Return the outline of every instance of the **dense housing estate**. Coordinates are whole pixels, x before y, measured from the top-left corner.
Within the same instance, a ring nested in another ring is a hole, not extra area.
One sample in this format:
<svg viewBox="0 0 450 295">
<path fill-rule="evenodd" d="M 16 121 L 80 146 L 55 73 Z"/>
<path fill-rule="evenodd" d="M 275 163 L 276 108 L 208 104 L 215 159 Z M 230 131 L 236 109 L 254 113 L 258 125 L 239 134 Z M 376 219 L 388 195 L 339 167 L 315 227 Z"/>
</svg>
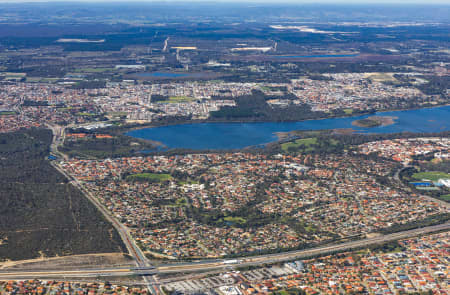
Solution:
<svg viewBox="0 0 450 295">
<path fill-rule="evenodd" d="M 211 113 L 219 110 L 224 107 L 235 107 L 237 98 L 250 95 L 255 91 L 261 91 L 267 98 L 267 104 L 274 109 L 285 108 L 291 106 L 306 105 L 314 111 L 323 112 L 330 115 L 338 111 L 350 113 L 364 112 L 368 110 L 400 109 L 410 107 L 414 101 L 415 106 L 428 106 L 444 104 L 446 100 L 444 96 L 425 94 L 413 87 L 400 87 L 383 83 L 376 79 L 377 73 L 340 73 L 324 75 L 325 80 L 316 80 L 306 77 L 299 77 L 287 83 L 237 83 L 188 81 L 175 83 L 149 83 L 109 82 L 103 87 L 92 89 L 75 89 L 62 84 L 16 82 L 10 81 L 0 84 L 2 93 L 0 109 L 0 131 L 5 132 L 26 128 L 54 124 L 64 125 L 85 123 L 95 121 L 124 119 L 133 123 L 149 123 L 163 118 L 182 117 L 194 120 L 204 120 L 210 118 Z"/>
<path fill-rule="evenodd" d="M 432 154 L 435 158 L 444 160 L 446 159 L 450 159 L 450 138 L 437 138 L 423 138 L 401 139 L 385 140 L 365 143 L 359 146 L 359 151 L 364 154 L 369 154 L 374 153 L 380 156 L 393 159 L 395 161 L 401 162 L 407 165 L 412 161 L 414 156 L 427 155 Z"/>
<path fill-rule="evenodd" d="M 448 213 L 447 207 L 431 200 L 403 190 L 389 180 L 395 171 L 401 167 L 396 162 L 381 158 L 373 159 L 358 155 L 321 156 L 281 155 L 268 156 L 260 154 L 229 153 L 225 154 L 197 154 L 122 158 L 101 160 L 72 160 L 60 163 L 62 167 L 90 190 L 115 217 L 129 227 L 133 235 L 143 250 L 172 257 L 218 257 L 239 254 L 302 247 L 355 237 L 363 237 L 394 226 Z M 445 143 L 437 140 L 437 146 Z"/>
<path fill-rule="evenodd" d="M 165 284 L 165 288 L 169 290 L 192 294 L 199 291 L 222 292 L 221 294 L 272 294 L 277 291 L 301 289 L 309 294 L 397 294 L 426 292 L 442 295 L 448 294 L 450 286 L 447 278 L 449 269 L 449 233 L 443 233 L 399 241 L 394 251 L 372 250 L 365 250 L 354 252 L 349 252 L 317 258 L 291 262 L 279 265 L 264 267 L 201 278 L 172 281 Z"/>
<path fill-rule="evenodd" d="M 0 295 L 306 295 L 362 294 L 373 295 L 450 295 L 450 149 L 449 112 L 450 76 L 449 25 L 450 5 L 388 5 L 268 3 L 253 5 L 246 3 L 154 3 L 150 1 L 111 3 L 16 3 L 0 0 Z"/>
<path fill-rule="evenodd" d="M 171 278 L 161 279 L 162 288 L 168 292 L 180 292 L 184 294 L 222 294 L 226 295 L 237 294 L 271 294 L 276 291 L 301 289 L 308 294 L 392 294 L 427 292 L 438 295 L 447 295 L 450 287 L 447 277 L 450 263 L 449 232 L 401 240 L 391 248 L 366 249 L 361 251 L 347 252 L 334 255 L 255 268 L 249 270 L 235 271 L 206 276 L 200 274 L 193 278 L 181 279 Z M 0 281 L 0 292 L 5 295 L 20 294 L 40 294 L 44 295 L 57 294 L 86 294 L 90 295 L 111 294 L 123 295 L 127 294 L 148 294 L 147 290 L 141 287 L 130 287 L 107 283 L 86 283 L 32 280 L 26 281 Z"/>
</svg>

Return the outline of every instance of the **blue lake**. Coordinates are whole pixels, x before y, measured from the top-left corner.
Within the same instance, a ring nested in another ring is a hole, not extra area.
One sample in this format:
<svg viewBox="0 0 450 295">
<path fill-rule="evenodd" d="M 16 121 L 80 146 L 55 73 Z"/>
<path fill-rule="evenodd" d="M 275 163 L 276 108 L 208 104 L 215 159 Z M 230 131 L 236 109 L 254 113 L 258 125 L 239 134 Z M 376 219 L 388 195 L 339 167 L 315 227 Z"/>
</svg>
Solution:
<svg viewBox="0 0 450 295">
<path fill-rule="evenodd" d="M 383 112 L 375 113 L 377 115 L 398 117 L 392 125 L 382 127 L 364 128 L 351 125 L 354 120 L 365 118 L 373 115 L 368 115 L 353 117 L 326 119 L 297 122 L 274 122 L 252 123 L 201 123 L 176 125 L 134 130 L 126 134 L 134 137 L 158 141 L 170 148 L 209 149 L 235 149 L 264 144 L 278 140 L 275 132 L 286 132 L 296 130 L 313 130 L 347 128 L 351 128 L 359 132 L 370 133 L 394 133 L 407 131 L 414 132 L 438 132 L 450 130 L 450 106 L 413 110 Z"/>
</svg>

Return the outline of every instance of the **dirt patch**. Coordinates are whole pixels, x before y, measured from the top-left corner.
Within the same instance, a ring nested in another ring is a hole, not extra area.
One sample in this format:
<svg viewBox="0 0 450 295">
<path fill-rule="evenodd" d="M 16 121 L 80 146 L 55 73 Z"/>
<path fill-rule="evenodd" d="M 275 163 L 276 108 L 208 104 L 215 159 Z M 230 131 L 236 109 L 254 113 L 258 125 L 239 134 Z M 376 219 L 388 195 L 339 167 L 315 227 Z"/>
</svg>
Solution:
<svg viewBox="0 0 450 295">
<path fill-rule="evenodd" d="M 393 84 L 400 82 L 394 77 L 394 73 L 364 73 L 365 78 L 371 80 L 372 82 L 389 83 L 395 83 Z"/>
<path fill-rule="evenodd" d="M 24 260 L 18 261 L 8 261 L 0 263 L 0 269 L 24 269 L 29 270 L 64 269 L 66 270 L 82 268 L 90 268 L 106 266 L 113 266 L 117 267 L 122 266 L 126 267 L 135 265 L 132 259 L 128 256 L 122 253 L 105 253 L 103 254 L 95 254 L 77 255 L 60 257 L 46 258 L 42 257 L 37 259 Z"/>
</svg>

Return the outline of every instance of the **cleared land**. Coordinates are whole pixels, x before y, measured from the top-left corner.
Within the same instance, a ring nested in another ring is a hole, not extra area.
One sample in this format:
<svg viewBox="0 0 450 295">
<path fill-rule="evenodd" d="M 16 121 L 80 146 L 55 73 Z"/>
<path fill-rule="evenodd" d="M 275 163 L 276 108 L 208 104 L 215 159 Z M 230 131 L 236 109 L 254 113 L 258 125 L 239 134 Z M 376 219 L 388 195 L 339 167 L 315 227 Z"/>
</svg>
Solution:
<svg viewBox="0 0 450 295">
<path fill-rule="evenodd" d="M 380 73 L 366 73 L 365 76 L 373 82 L 392 83 L 398 83 L 399 81 L 395 78 L 393 73 L 384 73 L 378 72 Z"/>
<path fill-rule="evenodd" d="M 63 269 L 68 270 L 82 268 L 97 268 L 101 266 L 109 267 L 113 266 L 118 267 L 135 266 L 134 262 L 128 255 L 121 253 L 103 253 L 101 254 L 92 254 L 76 255 L 61 257 L 41 258 L 17 261 L 8 261 L 0 264 L 0 269 L 28 270 L 37 269 L 42 270 L 47 269 L 51 270 L 58 269 Z"/>
</svg>

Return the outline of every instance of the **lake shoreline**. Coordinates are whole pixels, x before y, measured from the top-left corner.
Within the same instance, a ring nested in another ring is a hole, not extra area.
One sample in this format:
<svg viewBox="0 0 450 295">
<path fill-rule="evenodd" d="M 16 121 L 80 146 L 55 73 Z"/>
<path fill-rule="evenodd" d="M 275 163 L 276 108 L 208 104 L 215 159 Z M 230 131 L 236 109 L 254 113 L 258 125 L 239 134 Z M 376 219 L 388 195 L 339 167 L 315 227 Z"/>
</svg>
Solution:
<svg viewBox="0 0 450 295">
<path fill-rule="evenodd" d="M 450 106 L 450 103 L 446 104 L 441 104 L 432 106 L 398 109 L 388 109 L 377 111 L 366 112 L 355 115 L 351 114 L 345 115 L 341 115 L 324 117 L 320 117 L 315 119 L 293 120 L 274 121 L 272 120 L 212 120 L 208 119 L 200 120 L 193 120 L 191 119 L 181 120 L 174 122 L 167 122 L 163 121 L 159 122 L 150 122 L 137 125 L 124 126 L 119 129 L 122 129 L 122 133 L 126 135 L 127 132 L 143 129 L 152 128 L 156 128 L 168 126 L 186 125 L 193 124 L 216 123 L 220 124 L 229 123 L 237 123 L 235 124 L 244 123 L 285 123 L 304 122 L 321 120 L 358 117 L 392 112 L 410 111 L 417 110 L 438 108 Z"/>
<path fill-rule="evenodd" d="M 392 112 L 378 112 L 375 117 L 398 117 L 397 122 L 392 122 L 388 119 L 383 119 L 383 126 L 373 127 L 362 127 L 354 126 L 353 121 L 367 118 L 368 115 L 351 116 L 334 118 L 323 118 L 319 119 L 289 122 L 210 122 L 206 120 L 202 123 L 195 122 L 183 123 L 179 121 L 172 124 L 166 124 L 159 126 L 136 126 L 125 134 L 137 138 L 150 139 L 161 142 L 169 148 L 198 149 L 238 149 L 250 146 L 257 146 L 280 140 L 284 140 L 294 134 L 296 130 L 301 131 L 333 130 L 334 133 L 362 133 L 366 134 L 383 133 L 417 132 L 424 133 L 446 131 L 450 129 L 450 105 L 438 107 L 396 111 Z"/>
</svg>

